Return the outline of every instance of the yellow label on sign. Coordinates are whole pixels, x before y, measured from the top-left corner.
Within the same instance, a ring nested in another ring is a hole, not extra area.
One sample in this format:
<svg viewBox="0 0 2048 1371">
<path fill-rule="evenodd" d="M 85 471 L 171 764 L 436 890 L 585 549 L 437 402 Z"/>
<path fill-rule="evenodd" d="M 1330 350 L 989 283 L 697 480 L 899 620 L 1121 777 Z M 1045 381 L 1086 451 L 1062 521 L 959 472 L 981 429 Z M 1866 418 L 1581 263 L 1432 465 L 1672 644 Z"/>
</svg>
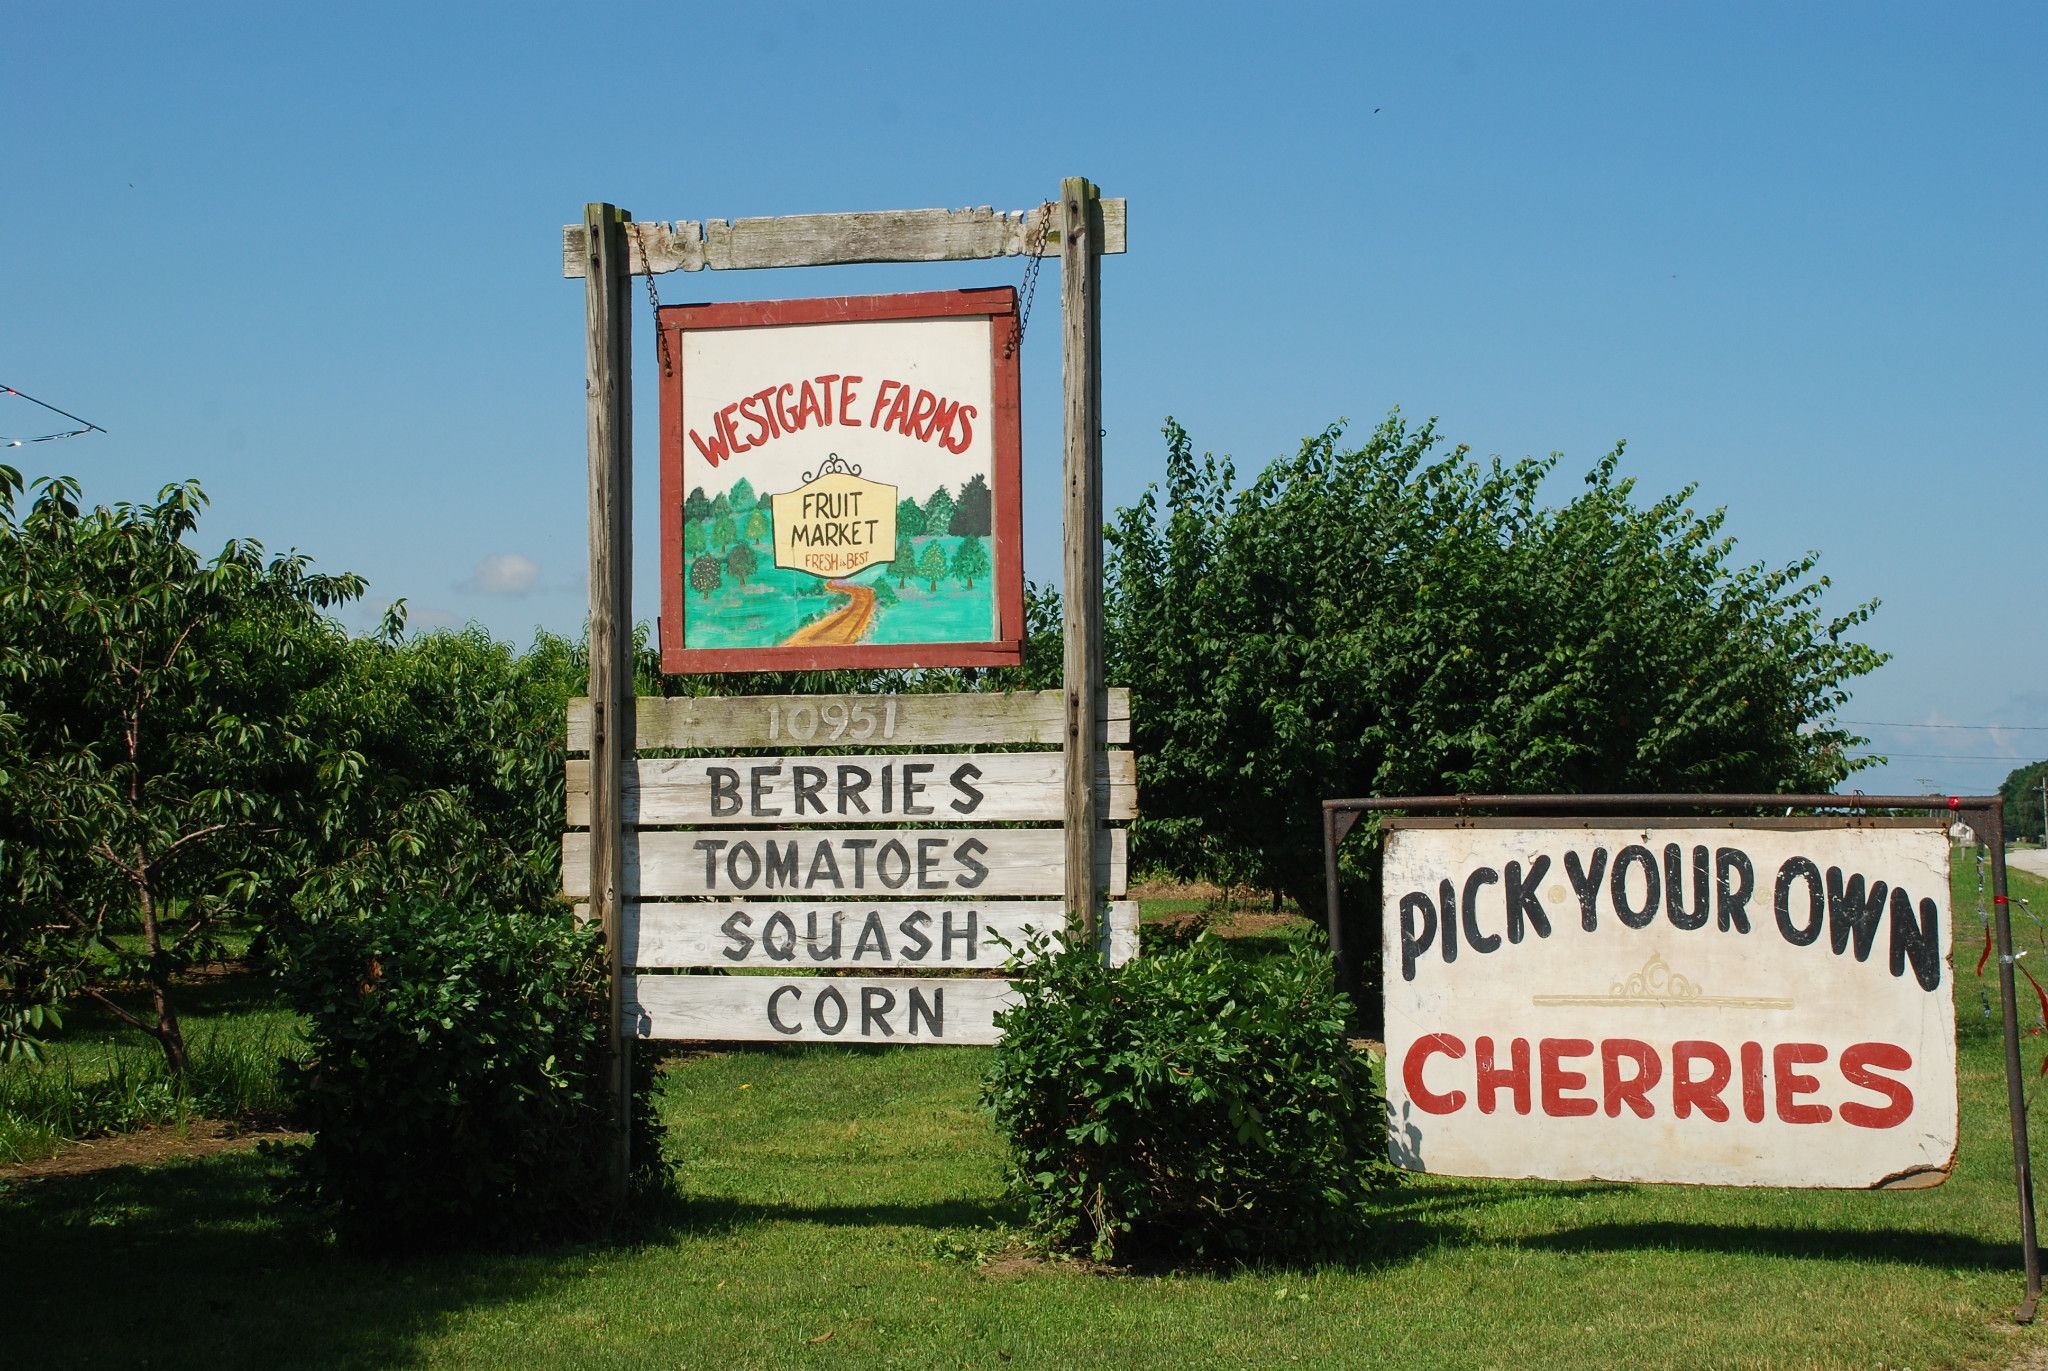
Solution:
<svg viewBox="0 0 2048 1371">
<path fill-rule="evenodd" d="M 877 563 L 889 562 L 895 553 L 898 487 L 866 479 L 835 454 L 797 489 L 772 495 L 775 565 L 829 578 L 848 576 Z"/>
</svg>

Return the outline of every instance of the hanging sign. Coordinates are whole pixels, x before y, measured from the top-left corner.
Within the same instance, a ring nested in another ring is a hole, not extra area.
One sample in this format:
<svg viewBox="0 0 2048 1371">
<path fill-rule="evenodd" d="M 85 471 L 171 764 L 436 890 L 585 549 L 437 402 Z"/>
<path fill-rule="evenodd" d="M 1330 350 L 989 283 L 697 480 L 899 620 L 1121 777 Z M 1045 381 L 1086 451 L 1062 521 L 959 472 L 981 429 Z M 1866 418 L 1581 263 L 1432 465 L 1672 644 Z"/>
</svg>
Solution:
<svg viewBox="0 0 2048 1371">
<path fill-rule="evenodd" d="M 1383 868 L 1385 1009 L 1390 1152 L 1406 1168 L 1453 1175 L 1825 1187 L 1938 1185 L 1953 1167 L 1958 1118 L 1947 834 L 1925 821 L 1753 821 L 1533 826 L 1522 820 L 1390 823 Z"/>
<path fill-rule="evenodd" d="M 665 307 L 658 313 L 675 374 L 661 383 L 662 660 L 668 672 L 1017 664 L 1021 659 L 1023 608 L 1019 497 L 1018 359 L 1011 341 L 1016 292 L 1004 288 L 886 296 Z"/>
</svg>

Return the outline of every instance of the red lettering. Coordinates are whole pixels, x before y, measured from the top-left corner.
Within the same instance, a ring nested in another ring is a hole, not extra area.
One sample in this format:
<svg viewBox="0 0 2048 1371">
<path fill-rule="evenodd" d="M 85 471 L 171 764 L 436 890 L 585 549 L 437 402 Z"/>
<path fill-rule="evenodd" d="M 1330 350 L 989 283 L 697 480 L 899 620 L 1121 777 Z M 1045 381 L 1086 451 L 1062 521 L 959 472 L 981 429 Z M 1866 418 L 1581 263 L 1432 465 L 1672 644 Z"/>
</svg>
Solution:
<svg viewBox="0 0 2048 1371">
<path fill-rule="evenodd" d="M 1881 1107 L 1854 1101 L 1845 1101 L 1838 1107 L 1841 1120 L 1854 1126 L 1876 1129 L 1896 1127 L 1912 1114 L 1913 1094 L 1904 1084 L 1888 1077 L 1873 1074 L 1870 1068 L 1902 1073 L 1912 1067 L 1912 1057 L 1903 1047 L 1886 1043 L 1864 1042 L 1851 1045 L 1843 1051 L 1840 1061 L 1841 1072 L 1850 1085 L 1882 1094 L 1888 1102 Z"/>
<path fill-rule="evenodd" d="M 1482 1035 L 1476 1041 L 1476 1100 L 1479 1110 L 1487 1115 L 1494 1112 L 1496 1093 L 1504 1087 L 1511 1092 L 1516 1113 L 1526 1115 L 1531 1111 L 1530 1051 L 1527 1039 L 1518 1037 L 1510 1041 L 1510 1065 L 1504 1069 L 1496 1066 L 1494 1039 Z"/>
<path fill-rule="evenodd" d="M 887 415 L 881 424 L 883 428 L 895 431 L 905 436 L 913 436 L 908 424 L 908 419 L 912 403 L 912 393 L 907 386 L 898 385 Z"/>
<path fill-rule="evenodd" d="M 1600 1048 L 1603 1070 L 1603 1096 L 1605 1113 L 1610 1117 L 1618 1117 L 1624 1104 L 1640 1118 L 1650 1118 L 1655 1111 L 1647 1092 L 1661 1080 L 1663 1069 L 1659 1054 L 1646 1042 L 1625 1038 L 1603 1040 Z M 1623 1076 L 1620 1069 L 1624 1060 L 1634 1064 L 1633 1073 Z"/>
<path fill-rule="evenodd" d="M 1762 1122 L 1765 1116 L 1765 1098 L 1763 1078 L 1763 1056 L 1761 1044 L 1746 1041 L 1739 1049 L 1742 1077 L 1742 1092 L 1744 1117 L 1752 1123 Z"/>
<path fill-rule="evenodd" d="M 927 441 L 935 441 L 942 446 L 948 446 L 952 427 L 960 407 L 959 402 L 941 399 L 924 435 Z"/>
<path fill-rule="evenodd" d="M 725 437 L 731 453 L 736 454 L 751 450 L 753 444 L 741 442 L 734 425 L 734 417 L 741 406 L 736 402 L 719 410 L 715 417 L 716 427 Z"/>
<path fill-rule="evenodd" d="M 963 454 L 971 447 L 973 440 L 973 429 L 972 422 L 978 411 L 974 405 L 961 405 L 958 412 L 958 418 L 960 433 L 957 443 L 947 442 L 943 443 L 947 450 L 956 454 Z"/>
<path fill-rule="evenodd" d="M 1798 1103 L 1795 1097 L 1816 1092 L 1819 1086 L 1818 1078 L 1793 1070 L 1796 1066 L 1827 1061 L 1829 1053 L 1823 1045 L 1811 1043 L 1780 1043 L 1773 1048 L 1772 1061 L 1775 1078 L 1775 1101 L 1778 1118 L 1789 1124 L 1816 1124 L 1828 1122 L 1834 1113 L 1827 1105 Z"/>
<path fill-rule="evenodd" d="M 901 390 L 901 383 L 886 378 L 879 383 L 876 401 L 872 407 L 868 427 L 881 427 L 886 426 L 881 417 L 883 407 L 888 401 L 892 390 Z"/>
<path fill-rule="evenodd" d="M 1732 1077 L 1732 1065 L 1726 1049 L 1715 1043 L 1702 1040 L 1686 1040 L 1674 1044 L 1672 1051 L 1672 1092 L 1674 1115 L 1680 1119 L 1688 1118 L 1695 1109 L 1714 1122 L 1728 1122 L 1731 1113 L 1720 1097 Z M 1695 1078 L 1691 1070 L 1694 1062 L 1706 1062 L 1709 1069 L 1705 1077 Z"/>
<path fill-rule="evenodd" d="M 729 456 L 729 449 L 726 439 L 714 428 L 714 435 L 708 444 L 694 429 L 689 430 L 689 435 L 699 452 L 713 469 Z"/>
<path fill-rule="evenodd" d="M 825 406 L 821 407 L 816 392 L 811 381 L 803 381 L 799 387 L 797 407 L 792 428 L 799 432 L 814 424 L 830 424 L 830 393 L 827 389 Z M 826 378 L 818 378 L 821 382 Z"/>
<path fill-rule="evenodd" d="M 750 438 L 749 447 L 763 446 L 773 434 L 771 423 L 762 411 L 763 396 L 770 392 L 761 392 L 746 397 L 737 403 L 738 416 L 754 424 L 754 431 Z"/>
<path fill-rule="evenodd" d="M 1565 1069 L 1562 1065 L 1563 1058 L 1590 1056 L 1595 1048 L 1591 1040 L 1543 1038 L 1538 1042 L 1542 1081 L 1541 1102 L 1543 1113 L 1553 1117 L 1573 1117 L 1591 1115 L 1599 1108 L 1593 1099 L 1569 1097 L 1562 1092 L 1582 1089 L 1588 1084 L 1585 1073 Z"/>
<path fill-rule="evenodd" d="M 779 431 L 783 433 L 797 431 L 801 426 L 799 422 L 793 422 L 791 413 L 787 407 L 785 397 L 795 393 L 796 387 L 790 383 L 785 383 L 776 388 L 771 414 L 779 423 Z"/>
<path fill-rule="evenodd" d="M 1441 1095 L 1429 1090 L 1424 1081 L 1424 1066 L 1431 1055 L 1440 1053 L 1454 1060 L 1463 1058 L 1466 1050 L 1462 1040 L 1447 1034 L 1437 1033 L 1422 1036 L 1413 1043 L 1405 1056 L 1403 1067 L 1403 1081 L 1409 1096 L 1423 1112 L 1438 1115 L 1447 1114 L 1462 1108 L 1466 1099 L 1464 1092 L 1455 1089 Z"/>
<path fill-rule="evenodd" d="M 904 429 L 905 434 L 921 441 L 928 441 L 930 437 L 929 423 L 938 408 L 938 398 L 926 389 L 918 389 Z"/>
<path fill-rule="evenodd" d="M 838 424 L 848 426 L 860 426 L 857 418 L 852 414 L 851 407 L 855 399 L 855 388 L 864 381 L 864 377 L 857 374 L 850 374 L 840 378 L 841 384 Z"/>
</svg>

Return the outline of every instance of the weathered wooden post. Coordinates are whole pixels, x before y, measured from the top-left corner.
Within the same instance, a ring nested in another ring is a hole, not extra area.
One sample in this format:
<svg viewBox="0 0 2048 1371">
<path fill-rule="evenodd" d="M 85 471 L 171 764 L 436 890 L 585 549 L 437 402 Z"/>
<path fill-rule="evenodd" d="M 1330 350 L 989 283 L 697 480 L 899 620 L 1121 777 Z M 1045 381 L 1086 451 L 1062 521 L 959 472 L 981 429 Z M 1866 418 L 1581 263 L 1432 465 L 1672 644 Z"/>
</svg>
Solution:
<svg viewBox="0 0 2048 1371">
<path fill-rule="evenodd" d="M 1097 787 L 1103 742 L 1102 539 L 1103 528 L 1099 306 L 1102 215 L 1099 188 L 1083 177 L 1069 177 L 1062 182 L 1059 212 L 1062 277 L 1063 361 L 1065 405 L 1064 492 L 1064 684 L 1066 713 L 1065 879 L 1068 913 L 1091 943 L 1097 938 L 1100 898 L 1098 858 L 1102 832 Z"/>
<path fill-rule="evenodd" d="M 625 763 L 633 744 L 634 706 L 630 588 L 631 546 L 631 334 L 630 261 L 626 230 L 631 215 L 608 204 L 592 203 L 584 211 L 585 248 L 589 557 L 588 688 L 591 704 L 589 894 L 606 942 L 609 979 L 610 1088 L 614 1127 L 611 1196 L 615 1209 L 623 1205 L 630 1170 L 631 1038 L 623 1019 L 623 786 Z"/>
</svg>

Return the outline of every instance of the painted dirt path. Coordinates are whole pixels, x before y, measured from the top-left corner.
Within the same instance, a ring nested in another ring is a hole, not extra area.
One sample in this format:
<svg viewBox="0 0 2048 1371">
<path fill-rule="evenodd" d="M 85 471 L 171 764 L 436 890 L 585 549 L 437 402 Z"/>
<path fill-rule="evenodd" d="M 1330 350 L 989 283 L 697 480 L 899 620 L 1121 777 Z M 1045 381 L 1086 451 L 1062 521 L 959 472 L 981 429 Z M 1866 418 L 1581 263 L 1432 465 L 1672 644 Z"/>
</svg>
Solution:
<svg viewBox="0 0 2048 1371">
<path fill-rule="evenodd" d="M 827 588 L 848 594 L 849 602 L 829 614 L 799 629 L 783 642 L 785 646 L 851 645 L 858 642 L 868 629 L 874 613 L 875 593 L 871 587 L 841 580 L 827 581 Z"/>
</svg>

